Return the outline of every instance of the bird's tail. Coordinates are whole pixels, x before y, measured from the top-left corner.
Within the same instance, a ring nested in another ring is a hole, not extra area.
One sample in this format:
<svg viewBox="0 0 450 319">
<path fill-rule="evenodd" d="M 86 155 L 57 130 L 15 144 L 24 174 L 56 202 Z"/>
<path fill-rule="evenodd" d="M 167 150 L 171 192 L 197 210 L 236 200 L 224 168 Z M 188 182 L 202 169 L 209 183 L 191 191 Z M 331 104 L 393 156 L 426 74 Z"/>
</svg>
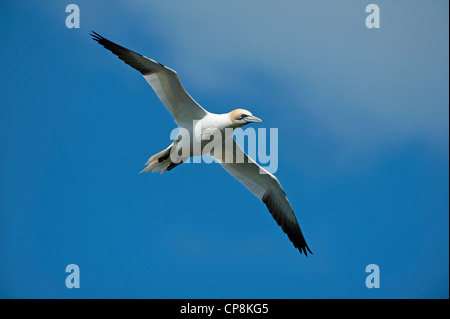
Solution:
<svg viewBox="0 0 450 319">
<path fill-rule="evenodd" d="M 140 172 L 140 173 L 145 172 L 160 172 L 161 174 L 172 169 L 182 163 L 182 161 L 178 162 L 173 162 L 171 156 L 171 150 L 173 146 L 173 144 L 172 143 L 169 147 L 162 151 L 150 157 L 146 163 L 147 167 Z"/>
</svg>

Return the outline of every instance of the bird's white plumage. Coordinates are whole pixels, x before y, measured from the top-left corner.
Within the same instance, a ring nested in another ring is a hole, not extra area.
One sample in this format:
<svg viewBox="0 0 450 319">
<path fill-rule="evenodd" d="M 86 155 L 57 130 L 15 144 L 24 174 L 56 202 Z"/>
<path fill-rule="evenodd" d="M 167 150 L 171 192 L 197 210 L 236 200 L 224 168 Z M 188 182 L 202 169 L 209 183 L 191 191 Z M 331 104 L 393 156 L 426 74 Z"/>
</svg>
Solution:
<svg viewBox="0 0 450 319">
<path fill-rule="evenodd" d="M 262 122 L 246 110 L 238 109 L 226 114 L 215 114 L 208 112 L 192 99 L 182 85 L 176 72 L 155 61 L 135 52 L 118 45 L 93 32 L 92 37 L 99 43 L 116 55 L 126 63 L 140 72 L 155 91 L 158 97 L 173 116 L 177 125 L 195 136 L 190 142 L 184 139 L 174 141 L 169 147 L 153 156 L 146 163 L 147 167 L 143 171 L 157 171 L 164 172 L 172 169 L 183 162 L 187 158 L 181 158 L 181 162 L 173 162 L 169 155 L 170 150 L 190 143 L 191 149 L 195 149 L 194 144 L 201 143 L 217 130 L 223 134 L 226 128 L 237 128 L 252 122 Z M 213 155 L 228 172 L 245 186 L 248 190 L 265 203 L 273 217 L 299 251 L 307 254 L 307 250 L 311 252 L 303 236 L 292 208 L 277 178 L 255 163 L 232 139 L 232 143 L 223 142 L 222 148 L 218 153 Z M 231 161 L 223 155 L 232 147 L 233 160 Z M 194 127 L 192 121 L 197 121 L 198 126 Z M 194 151 L 188 156 L 198 156 Z M 243 158 L 243 162 L 235 161 Z"/>
<path fill-rule="evenodd" d="M 178 126 L 183 127 L 188 127 L 192 126 L 192 121 L 203 118 L 208 112 L 201 107 L 186 91 L 181 83 L 177 74 L 175 71 L 149 58 L 114 43 L 106 39 L 94 32 L 93 35 L 94 39 L 117 56 L 126 63 L 140 72 L 152 87 L 159 98 L 174 118 Z"/>
<path fill-rule="evenodd" d="M 224 153 L 214 156 L 217 160 L 227 172 L 237 179 L 258 198 L 261 199 L 266 191 L 268 189 L 275 186 L 277 182 L 276 178 L 255 162 L 241 149 L 237 143 L 233 140 L 230 144 L 231 149 L 223 147 Z M 226 160 L 224 155 L 227 151 L 233 154 L 232 161 Z M 237 159 L 241 159 L 243 160 L 238 162 Z"/>
<path fill-rule="evenodd" d="M 203 118 L 207 113 L 204 109 L 193 100 L 183 87 L 176 72 L 164 67 L 163 70 L 152 74 L 144 75 L 144 77 L 152 87 L 159 98 L 174 117 L 176 123 L 180 127 L 188 128 L 192 126 L 193 120 L 197 120 Z"/>
</svg>

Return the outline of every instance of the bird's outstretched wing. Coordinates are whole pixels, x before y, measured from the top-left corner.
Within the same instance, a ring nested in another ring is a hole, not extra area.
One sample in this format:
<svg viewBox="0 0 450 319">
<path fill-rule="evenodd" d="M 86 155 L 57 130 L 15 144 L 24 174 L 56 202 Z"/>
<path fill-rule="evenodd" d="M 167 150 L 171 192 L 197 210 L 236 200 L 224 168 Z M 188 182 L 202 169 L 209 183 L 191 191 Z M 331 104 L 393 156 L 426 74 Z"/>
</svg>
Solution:
<svg viewBox="0 0 450 319">
<path fill-rule="evenodd" d="M 251 159 L 233 140 L 233 150 L 223 148 L 222 153 L 214 156 L 226 171 L 238 180 L 257 197 L 262 200 L 277 223 L 287 235 L 292 243 L 299 251 L 307 256 L 307 251 L 311 252 L 305 240 L 293 210 L 277 178 L 268 172 Z M 227 150 L 233 152 L 233 159 L 224 155 Z"/>
<path fill-rule="evenodd" d="M 200 105 L 196 103 L 183 87 L 176 72 L 155 61 L 108 40 L 95 32 L 92 32 L 93 39 L 110 51 L 127 64 L 140 72 L 152 87 L 159 98 L 173 116 L 179 127 L 191 127 L 194 120 L 199 120 L 204 117 L 207 113 Z"/>
</svg>

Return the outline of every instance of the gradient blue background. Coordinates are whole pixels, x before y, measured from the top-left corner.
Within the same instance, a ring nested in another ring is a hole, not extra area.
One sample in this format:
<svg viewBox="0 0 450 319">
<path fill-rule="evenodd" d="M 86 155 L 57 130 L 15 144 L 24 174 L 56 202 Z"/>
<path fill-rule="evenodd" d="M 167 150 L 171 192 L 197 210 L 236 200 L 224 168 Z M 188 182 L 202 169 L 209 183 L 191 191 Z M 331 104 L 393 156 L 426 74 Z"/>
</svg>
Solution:
<svg viewBox="0 0 450 319">
<path fill-rule="evenodd" d="M 74 1 L 81 9 L 81 29 L 67 29 L 65 25 L 67 1 L 0 1 L 0 297 L 7 298 L 449 298 L 449 103 L 448 1 L 371 1 L 173 1 Z M 138 174 L 148 157 L 170 144 L 169 134 L 176 124 L 141 76 L 89 38 L 91 30 L 175 69 L 189 93 L 206 109 L 221 114 L 238 107 L 248 108 L 265 122 L 254 127 L 279 128 L 279 168 L 276 174 L 290 199 L 314 256 L 299 255 L 260 201 L 217 165 L 185 164 L 166 174 Z M 376 2 L 381 8 L 381 28 L 369 30 L 365 25 L 365 6 Z M 373 262 L 381 268 L 381 288 L 367 290 L 365 267 Z M 81 270 L 81 289 L 67 289 L 65 267 L 74 262 Z"/>
</svg>

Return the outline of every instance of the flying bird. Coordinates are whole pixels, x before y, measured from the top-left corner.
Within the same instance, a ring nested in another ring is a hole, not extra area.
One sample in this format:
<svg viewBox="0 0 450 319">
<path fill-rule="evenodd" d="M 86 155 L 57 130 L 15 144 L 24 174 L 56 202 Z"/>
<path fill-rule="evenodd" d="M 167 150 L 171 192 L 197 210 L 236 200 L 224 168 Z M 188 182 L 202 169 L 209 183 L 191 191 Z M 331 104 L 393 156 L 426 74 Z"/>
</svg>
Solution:
<svg viewBox="0 0 450 319">
<path fill-rule="evenodd" d="M 227 129 L 234 129 L 242 127 L 250 123 L 263 122 L 245 109 L 236 109 L 226 114 L 215 114 L 207 111 L 203 108 L 187 93 L 175 71 L 155 61 L 108 40 L 97 33 L 92 31 L 92 38 L 127 64 L 140 72 L 172 115 L 179 129 L 183 129 L 192 134 L 192 138 L 178 138 L 164 150 L 150 157 L 143 172 L 163 172 L 171 170 L 185 161 L 190 157 L 202 155 L 202 149 L 205 145 L 203 141 L 209 141 L 212 131 L 217 130 L 222 133 Z M 275 220 L 285 233 L 296 248 L 307 257 L 307 252 L 312 253 L 305 240 L 294 212 L 277 178 L 260 166 L 245 153 L 235 142 L 233 137 L 230 141 L 223 140 L 221 146 L 211 154 L 221 165 L 228 172 L 264 203 Z M 179 156 L 179 151 L 188 146 L 190 153 Z M 195 152 L 194 143 L 200 143 L 200 153 Z M 232 159 L 225 157 L 227 151 L 231 151 Z M 245 159 L 240 162 L 236 159 Z"/>
</svg>

